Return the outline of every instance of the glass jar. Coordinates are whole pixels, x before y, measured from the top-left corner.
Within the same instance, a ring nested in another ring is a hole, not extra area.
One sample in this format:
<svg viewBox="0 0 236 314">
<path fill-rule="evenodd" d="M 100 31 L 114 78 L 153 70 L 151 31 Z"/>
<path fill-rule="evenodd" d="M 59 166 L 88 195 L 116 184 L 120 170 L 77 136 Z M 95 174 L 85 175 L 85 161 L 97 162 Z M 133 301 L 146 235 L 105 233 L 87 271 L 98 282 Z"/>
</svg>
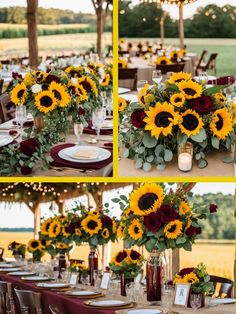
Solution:
<svg viewBox="0 0 236 314">
<path fill-rule="evenodd" d="M 160 252 L 156 251 L 152 251 L 154 252 L 151 252 L 146 264 L 146 271 L 147 291 L 147 301 L 148 301 L 152 304 L 159 304 L 161 300 L 161 290 L 162 280 L 161 261 Z"/>
<path fill-rule="evenodd" d="M 89 277 L 90 285 L 93 286 L 94 286 L 94 273 L 97 269 L 98 271 L 98 257 L 96 253 L 96 248 L 92 247 L 90 247 L 90 252 L 88 257 L 89 273 Z"/>
<path fill-rule="evenodd" d="M 180 171 L 187 172 L 191 171 L 192 167 L 193 155 L 193 147 L 192 143 L 188 142 L 184 143 L 182 143 L 178 145 L 178 167 Z"/>
</svg>

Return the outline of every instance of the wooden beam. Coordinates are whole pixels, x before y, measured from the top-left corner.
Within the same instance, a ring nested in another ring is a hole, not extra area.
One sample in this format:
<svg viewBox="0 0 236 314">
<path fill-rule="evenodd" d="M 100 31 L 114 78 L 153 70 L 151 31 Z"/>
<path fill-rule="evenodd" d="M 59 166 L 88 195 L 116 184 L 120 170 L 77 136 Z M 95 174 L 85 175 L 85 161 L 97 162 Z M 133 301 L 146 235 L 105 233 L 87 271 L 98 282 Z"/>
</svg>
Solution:
<svg viewBox="0 0 236 314">
<path fill-rule="evenodd" d="M 31 68 L 36 69 L 38 66 L 38 31 L 37 27 L 38 23 L 38 0 L 27 0 L 27 15 L 28 35 L 29 56 L 29 64 Z"/>
<path fill-rule="evenodd" d="M 184 28 L 183 13 L 183 5 L 182 2 L 179 6 L 179 33 L 180 45 L 180 49 L 184 49 Z"/>
<path fill-rule="evenodd" d="M 37 238 L 40 230 L 40 203 L 36 202 L 38 203 L 34 203 L 34 237 Z"/>
</svg>

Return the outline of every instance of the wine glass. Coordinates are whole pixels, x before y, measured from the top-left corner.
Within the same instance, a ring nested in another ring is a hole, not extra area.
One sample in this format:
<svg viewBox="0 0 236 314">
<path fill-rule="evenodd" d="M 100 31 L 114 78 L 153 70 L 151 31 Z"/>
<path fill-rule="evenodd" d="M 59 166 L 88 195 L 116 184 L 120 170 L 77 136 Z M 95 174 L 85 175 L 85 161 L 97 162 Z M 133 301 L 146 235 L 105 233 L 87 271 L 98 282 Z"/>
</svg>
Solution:
<svg viewBox="0 0 236 314">
<path fill-rule="evenodd" d="M 141 90 L 148 82 L 147 80 L 138 80 L 137 85 L 137 90 L 139 94 Z"/>
<path fill-rule="evenodd" d="M 200 75 L 200 83 L 205 86 L 207 84 L 208 80 L 208 76 L 207 72 L 201 72 Z"/>
<path fill-rule="evenodd" d="M 18 105 L 17 107 L 16 105 L 15 117 L 17 125 L 20 125 L 21 130 L 23 127 L 23 125 L 27 118 L 26 107 L 23 105 Z"/>
<path fill-rule="evenodd" d="M 154 70 L 152 75 L 152 79 L 155 84 L 158 85 L 159 85 L 162 80 L 162 74 L 160 70 Z"/>
<path fill-rule="evenodd" d="M 97 133 L 97 137 L 96 140 L 99 141 L 100 131 L 102 125 L 104 121 L 104 109 L 102 108 L 98 108 L 94 110 L 92 114 L 92 124 L 94 128 L 95 128 Z"/>
<path fill-rule="evenodd" d="M 77 145 L 80 145 L 81 141 L 80 140 L 82 133 L 83 135 L 83 130 L 84 128 L 82 123 L 74 123 L 74 134 L 76 135 L 77 141 Z"/>
<path fill-rule="evenodd" d="M 191 294 L 190 297 L 190 301 L 191 309 L 192 307 L 194 311 L 200 308 L 201 306 L 201 295 L 199 294 Z"/>
</svg>

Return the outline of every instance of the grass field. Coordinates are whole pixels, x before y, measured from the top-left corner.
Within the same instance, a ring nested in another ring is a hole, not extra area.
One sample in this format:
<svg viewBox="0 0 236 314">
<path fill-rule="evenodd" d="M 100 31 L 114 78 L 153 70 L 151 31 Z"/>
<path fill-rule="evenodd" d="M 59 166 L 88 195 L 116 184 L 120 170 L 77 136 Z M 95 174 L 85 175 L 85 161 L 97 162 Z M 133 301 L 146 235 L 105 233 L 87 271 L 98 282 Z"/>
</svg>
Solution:
<svg viewBox="0 0 236 314">
<path fill-rule="evenodd" d="M 180 268 L 187 267 L 196 266 L 200 262 L 204 262 L 206 265 L 209 273 L 233 279 L 233 272 L 235 253 L 234 241 L 229 241 L 225 243 L 220 241 L 211 241 L 213 242 L 200 241 L 193 246 L 193 252 L 187 252 L 181 249 L 180 256 Z M 14 233 L 0 232 L 0 247 L 4 247 L 6 251 L 4 255 L 6 257 L 12 257 L 11 252 L 7 250 L 7 246 L 10 242 L 15 240 L 22 243 L 27 243 L 29 239 L 33 238 L 33 233 Z M 79 258 L 87 261 L 87 258 L 89 250 L 88 246 L 83 246 L 79 248 L 76 248 L 72 251 L 71 258 Z M 113 256 L 117 250 L 122 249 L 122 243 L 117 244 L 111 244 L 111 256 Z M 48 255 L 45 259 L 49 259 Z"/>
<path fill-rule="evenodd" d="M 89 24 L 63 24 L 55 25 L 39 24 L 38 27 L 38 29 L 56 29 L 73 28 L 84 28 L 89 27 Z M 25 24 L 20 24 L 4 23 L 0 23 L 0 30 L 5 29 L 19 29 L 19 28 L 23 29 L 27 29 L 27 25 Z"/>
<path fill-rule="evenodd" d="M 236 63 L 234 62 L 236 53 L 236 39 L 202 39 L 185 39 L 185 43 L 189 52 L 196 52 L 199 56 L 203 49 L 207 50 L 209 54 L 214 52 L 218 53 L 217 62 L 216 60 L 217 68 L 217 75 L 226 75 L 230 74 L 232 75 L 236 75 Z M 179 41 L 176 37 L 175 39 L 167 38 L 164 43 L 167 45 L 174 45 L 179 46 Z M 130 39 L 126 39 L 133 42 L 142 41 L 147 41 L 151 42 L 155 41 L 159 41 L 159 39 L 147 38 L 144 39 L 140 38 Z"/>
</svg>

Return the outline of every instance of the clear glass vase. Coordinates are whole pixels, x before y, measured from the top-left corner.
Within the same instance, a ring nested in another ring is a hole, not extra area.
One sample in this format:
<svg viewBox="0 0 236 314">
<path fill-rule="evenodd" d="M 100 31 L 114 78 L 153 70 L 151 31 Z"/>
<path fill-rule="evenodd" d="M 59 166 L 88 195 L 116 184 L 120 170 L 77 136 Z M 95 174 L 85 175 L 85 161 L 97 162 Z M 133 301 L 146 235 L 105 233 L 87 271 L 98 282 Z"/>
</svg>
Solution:
<svg viewBox="0 0 236 314">
<path fill-rule="evenodd" d="M 97 269 L 98 271 L 98 257 L 96 253 L 96 248 L 94 247 L 90 247 L 90 252 L 88 257 L 89 273 L 89 277 L 90 285 L 93 286 L 94 286 L 94 274 Z"/>
<path fill-rule="evenodd" d="M 162 276 L 162 272 L 161 259 L 160 252 L 156 251 L 152 251 L 154 252 L 151 252 L 146 264 L 146 270 L 147 290 L 147 301 L 151 303 L 152 304 L 159 304 L 161 300 L 161 294 Z"/>
</svg>

